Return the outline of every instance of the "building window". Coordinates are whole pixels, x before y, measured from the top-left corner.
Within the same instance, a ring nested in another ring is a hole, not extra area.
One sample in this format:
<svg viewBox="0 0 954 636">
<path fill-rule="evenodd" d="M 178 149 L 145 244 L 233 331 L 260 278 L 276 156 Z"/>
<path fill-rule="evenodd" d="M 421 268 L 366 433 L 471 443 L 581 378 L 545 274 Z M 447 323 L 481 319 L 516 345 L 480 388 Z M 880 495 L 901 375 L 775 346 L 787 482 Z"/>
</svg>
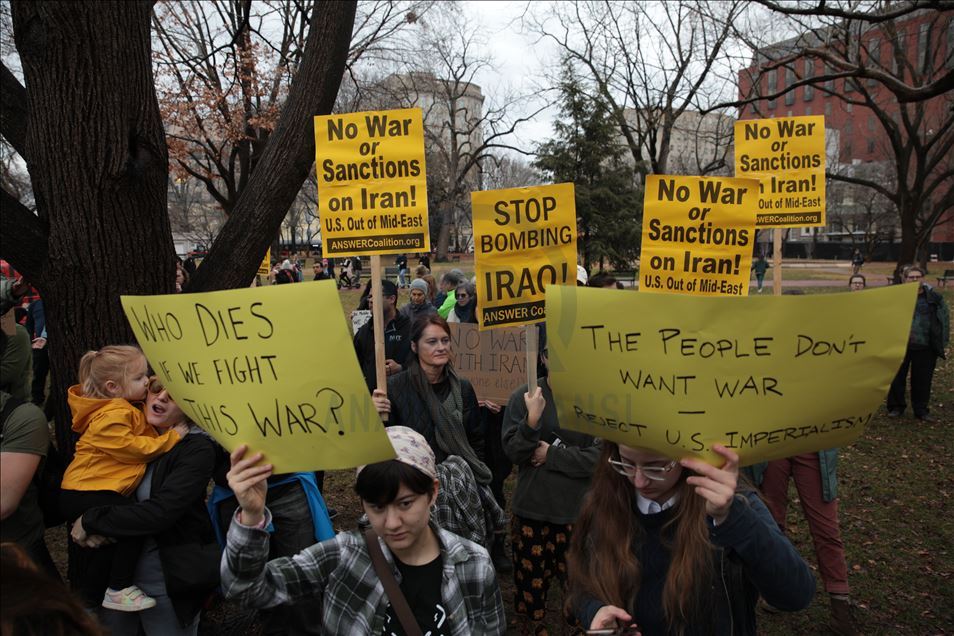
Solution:
<svg viewBox="0 0 954 636">
<path fill-rule="evenodd" d="M 851 92 L 855 91 L 854 81 L 850 78 L 844 78 L 844 92 Z"/>
<path fill-rule="evenodd" d="M 930 68 L 931 64 L 930 56 L 931 54 L 929 49 L 930 33 L 931 25 L 927 22 L 920 25 L 918 33 L 918 52 L 917 59 L 919 63 L 923 63 L 923 68 Z"/>
<path fill-rule="evenodd" d="M 896 45 L 891 52 L 891 65 L 892 73 L 896 75 L 901 79 L 901 73 L 899 69 L 898 60 L 902 58 L 906 53 L 905 44 L 906 36 L 906 32 L 902 30 L 898 30 L 897 35 Z"/>
<path fill-rule="evenodd" d="M 849 103 L 846 103 L 845 108 L 845 109 L 847 113 L 851 113 L 853 109 L 853 104 Z M 847 84 L 847 79 L 846 82 Z"/>
<path fill-rule="evenodd" d="M 811 79 L 814 75 L 814 60 L 810 58 L 804 60 L 804 75 L 805 79 Z M 810 84 L 806 84 L 803 89 L 804 93 L 804 101 L 811 101 L 814 96 L 814 86 Z"/>
<path fill-rule="evenodd" d="M 867 150 L 869 154 L 869 155 L 874 153 L 875 149 L 875 143 L 874 139 L 869 139 L 867 143 Z"/>
<path fill-rule="evenodd" d="M 879 37 L 873 37 L 869 42 L 868 56 L 869 58 L 869 67 L 874 68 L 881 68 L 881 43 Z M 873 86 L 877 84 L 877 80 L 873 78 L 868 78 L 867 81 L 868 86 Z"/>
<path fill-rule="evenodd" d="M 851 136 L 853 133 L 853 123 L 851 119 L 846 119 L 844 126 L 844 132 L 846 136 Z"/>
<path fill-rule="evenodd" d="M 824 111 L 825 117 L 830 118 L 832 115 L 832 107 L 831 102 L 826 102 L 825 105 L 825 109 Z"/>
<path fill-rule="evenodd" d="M 875 129 L 875 119 L 874 115 L 869 115 L 867 122 L 867 126 L 869 131 L 874 131 Z"/>
<path fill-rule="evenodd" d="M 947 37 L 947 56 L 946 60 L 948 68 L 954 68 L 954 17 L 948 22 Z"/>
<path fill-rule="evenodd" d="M 830 97 L 832 92 L 834 91 L 834 80 L 828 80 L 824 83 L 824 87 L 827 92 L 825 94 L 826 97 Z M 823 71 L 825 75 L 830 75 L 835 73 L 834 69 L 831 65 L 826 62 L 823 67 Z"/>
<path fill-rule="evenodd" d="M 771 69 L 767 75 L 767 91 L 769 95 L 774 95 L 777 91 L 777 69 Z M 776 105 L 775 98 L 768 100 L 768 109 L 774 109 Z"/>
<path fill-rule="evenodd" d="M 813 114 L 811 105 L 807 105 L 805 109 L 805 115 L 809 116 Z"/>
<path fill-rule="evenodd" d="M 796 82 L 795 72 L 793 68 L 786 69 L 785 86 L 786 89 L 790 89 L 785 95 L 785 105 L 792 105 L 795 100 L 795 90 L 791 89 L 791 86 Z"/>
</svg>

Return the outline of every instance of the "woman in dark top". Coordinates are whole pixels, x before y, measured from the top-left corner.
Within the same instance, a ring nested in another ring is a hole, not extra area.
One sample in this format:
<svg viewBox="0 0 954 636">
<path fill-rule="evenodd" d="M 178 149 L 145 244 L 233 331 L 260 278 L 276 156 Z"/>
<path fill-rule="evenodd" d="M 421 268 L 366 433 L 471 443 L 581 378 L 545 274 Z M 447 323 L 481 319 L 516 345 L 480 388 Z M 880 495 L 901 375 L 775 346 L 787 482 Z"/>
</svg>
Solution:
<svg viewBox="0 0 954 636">
<path fill-rule="evenodd" d="M 161 433 L 172 426 L 187 427 L 188 431 L 174 448 L 150 465 L 136 492 L 138 504 L 92 508 L 75 521 L 72 532 L 73 539 L 82 546 L 95 547 L 107 538 L 148 537 L 136 569 L 136 584 L 157 601 L 156 607 L 137 613 L 104 610 L 102 617 L 104 624 L 115 634 L 137 633 L 140 628 L 147 635 L 193 635 L 197 633 L 200 609 L 208 596 L 218 585 L 218 571 L 221 552 L 215 538 L 205 503 L 207 488 L 214 470 L 216 458 L 215 444 L 204 432 L 189 420 L 157 379 L 152 377 L 144 409 L 147 421 Z"/>
<path fill-rule="evenodd" d="M 492 532 L 503 531 L 507 519 L 489 490 L 492 475 L 485 458 L 483 424 L 475 392 L 469 381 L 456 375 L 451 362 L 451 344 L 450 329 L 446 321 L 434 313 L 417 318 L 411 328 L 411 353 L 405 370 L 388 378 L 388 393 L 375 389 L 373 399 L 379 412 L 389 414 L 387 426 L 407 426 L 417 431 L 427 440 L 439 463 L 439 469 L 454 474 L 440 474 L 442 488 L 437 505 L 440 526 L 487 546 Z M 472 509 L 474 490 L 479 496 L 483 517 L 475 516 Z M 460 491 L 454 489 L 453 484 L 460 485 Z M 440 517 L 445 513 L 453 518 Z"/>
<path fill-rule="evenodd" d="M 755 605 L 759 595 L 777 609 L 793 611 L 807 607 L 815 594 L 814 576 L 797 551 L 782 534 L 763 503 L 751 488 L 738 487 L 738 455 L 716 443 L 712 449 L 725 463 L 719 468 L 689 457 L 678 461 L 646 449 L 624 446 L 605 441 L 592 483 L 574 528 L 568 559 L 570 597 L 567 604 L 586 629 L 604 629 L 635 624 L 643 635 L 756 634 Z"/>
</svg>

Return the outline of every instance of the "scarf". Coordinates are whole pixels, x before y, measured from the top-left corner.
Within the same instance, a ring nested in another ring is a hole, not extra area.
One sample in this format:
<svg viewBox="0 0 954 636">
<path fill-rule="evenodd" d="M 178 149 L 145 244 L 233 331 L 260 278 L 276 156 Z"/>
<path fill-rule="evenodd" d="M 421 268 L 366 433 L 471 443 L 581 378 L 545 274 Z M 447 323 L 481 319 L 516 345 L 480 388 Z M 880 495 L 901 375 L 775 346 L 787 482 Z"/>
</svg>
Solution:
<svg viewBox="0 0 954 636">
<path fill-rule="evenodd" d="M 454 310 L 458 318 L 460 323 L 471 323 L 475 324 L 478 322 L 476 316 L 476 300 L 472 299 L 467 305 L 456 304 Z"/>
<path fill-rule="evenodd" d="M 407 367 L 414 380 L 413 384 L 429 406 L 434 421 L 436 441 L 441 450 L 448 455 L 459 455 L 470 467 L 478 484 L 487 485 L 491 480 L 491 472 L 488 466 L 478 458 L 467 437 L 464 426 L 461 384 L 459 378 L 450 366 L 445 366 L 444 373 L 450 385 L 450 390 L 445 400 L 439 402 L 417 359 L 412 357 Z"/>
</svg>

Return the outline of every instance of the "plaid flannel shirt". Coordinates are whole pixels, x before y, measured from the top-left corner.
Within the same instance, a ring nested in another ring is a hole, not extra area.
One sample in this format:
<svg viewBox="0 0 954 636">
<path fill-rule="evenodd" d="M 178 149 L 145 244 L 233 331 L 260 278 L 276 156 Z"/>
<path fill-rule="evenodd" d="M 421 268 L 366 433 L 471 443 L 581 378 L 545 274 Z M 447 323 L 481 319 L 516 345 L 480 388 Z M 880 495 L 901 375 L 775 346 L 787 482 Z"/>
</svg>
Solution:
<svg viewBox="0 0 954 636">
<path fill-rule="evenodd" d="M 357 532 L 340 533 L 334 538 L 314 545 L 293 556 L 267 561 L 269 536 L 266 530 L 242 525 L 236 517 L 230 526 L 221 566 L 222 588 L 226 598 L 236 598 L 246 605 L 265 608 L 317 597 L 323 600 L 322 634 L 381 634 L 389 601 L 374 568 L 363 537 Z M 495 573 L 487 552 L 481 547 L 444 530 L 432 526 L 438 535 L 443 561 L 441 596 L 447 610 L 451 633 L 456 636 L 504 634 L 506 627 L 502 599 Z M 394 565 L 392 555 L 382 539 L 381 547 L 399 583 L 402 577 Z M 271 513 L 266 509 L 266 527 L 271 521 Z"/>
<path fill-rule="evenodd" d="M 440 527 L 484 547 L 490 545 L 494 531 L 506 529 L 508 523 L 506 513 L 499 507 L 488 487 L 479 485 L 466 461 L 454 454 L 436 466 L 440 486 L 431 519 Z"/>
</svg>

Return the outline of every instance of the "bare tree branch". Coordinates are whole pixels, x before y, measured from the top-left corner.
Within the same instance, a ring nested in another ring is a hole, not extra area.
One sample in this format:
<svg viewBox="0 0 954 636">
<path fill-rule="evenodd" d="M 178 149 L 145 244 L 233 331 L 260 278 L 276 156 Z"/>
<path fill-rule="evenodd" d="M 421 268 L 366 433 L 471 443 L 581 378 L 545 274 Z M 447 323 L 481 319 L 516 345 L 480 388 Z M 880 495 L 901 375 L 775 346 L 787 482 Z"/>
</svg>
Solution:
<svg viewBox="0 0 954 636">
<path fill-rule="evenodd" d="M 28 124 L 27 98 L 25 89 L 5 64 L 0 64 L 0 133 L 20 155 L 25 161 L 28 156 L 26 148 L 26 132 Z"/>
</svg>

